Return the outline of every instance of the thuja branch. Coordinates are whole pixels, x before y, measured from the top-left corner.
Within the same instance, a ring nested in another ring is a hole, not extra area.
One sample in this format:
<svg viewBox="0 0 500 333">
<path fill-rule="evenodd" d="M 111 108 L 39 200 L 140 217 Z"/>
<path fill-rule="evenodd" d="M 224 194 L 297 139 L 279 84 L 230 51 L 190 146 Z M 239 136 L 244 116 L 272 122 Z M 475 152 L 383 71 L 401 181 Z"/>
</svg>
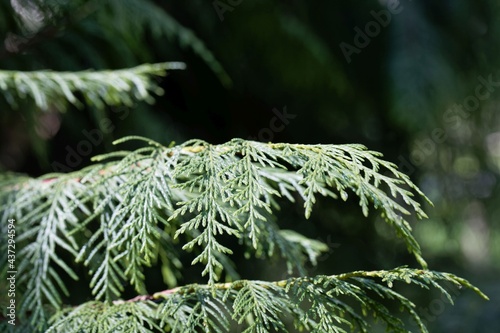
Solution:
<svg viewBox="0 0 500 333">
<path fill-rule="evenodd" d="M 180 145 L 165 146 L 147 139 L 132 136 L 118 141 L 141 139 L 148 145 L 133 151 L 120 151 L 97 157 L 98 163 L 79 171 L 65 174 L 50 174 L 36 179 L 13 175 L 4 175 L 0 180 L 2 213 L 20 220 L 18 232 L 25 233 L 23 240 L 31 245 L 23 253 L 23 278 L 29 287 L 28 295 L 42 295 L 42 300 L 31 298 L 25 300 L 24 309 L 38 309 L 37 315 L 44 318 L 43 302 L 49 301 L 57 308 L 66 289 L 60 273 L 77 279 L 74 268 L 56 259 L 65 252 L 87 268 L 92 277 L 90 286 L 96 298 L 110 301 L 120 296 L 124 285 L 129 281 L 140 295 L 145 290 L 143 270 L 161 259 L 173 276 L 180 270 L 178 250 L 173 245 L 175 237 L 184 242 L 182 249 L 197 254 L 191 264 L 201 263 L 209 285 L 215 284 L 224 272 L 232 271 L 230 256 L 233 251 L 220 243 L 223 234 L 240 239 L 247 251 L 261 257 L 279 254 L 287 264 L 289 271 L 296 269 L 303 275 L 305 261 L 313 262 L 325 249 L 325 245 L 298 234 L 283 231 L 271 220 L 282 199 L 302 200 L 306 217 L 310 216 L 318 195 L 347 200 L 350 196 L 357 198 L 364 214 L 368 215 L 370 206 L 376 208 L 385 220 L 405 242 L 408 249 L 425 269 L 418 244 L 411 233 L 411 228 L 404 216 L 413 213 L 421 218 L 426 216 L 414 194 L 426 198 L 407 177 L 376 153 L 360 145 L 318 145 L 272 144 L 236 139 L 216 146 L 200 140 L 191 140 Z M 55 269 L 49 273 L 44 267 Z"/>
<path fill-rule="evenodd" d="M 404 267 L 400 267 L 393 270 L 357 271 L 335 275 L 325 276 L 289 278 L 277 281 L 258 281 L 242 280 L 231 282 L 210 284 L 212 285 L 192 284 L 173 288 L 157 292 L 150 295 L 139 295 L 133 298 L 126 300 L 117 300 L 112 303 L 117 304 L 121 304 L 125 302 L 134 302 L 150 300 L 160 300 L 165 299 L 174 295 L 184 295 L 192 293 L 198 290 L 203 289 L 210 291 L 215 290 L 223 291 L 232 290 L 239 290 L 243 288 L 247 282 L 261 284 L 266 288 L 278 287 L 283 288 L 289 288 L 295 284 L 300 284 L 305 282 L 312 283 L 319 280 L 342 281 L 358 281 L 357 278 L 378 278 L 387 283 L 391 288 L 393 281 L 402 281 L 406 283 L 416 283 L 420 280 L 425 283 L 434 284 L 430 281 L 441 281 L 450 282 L 457 287 L 465 287 L 475 292 L 486 300 L 490 300 L 487 296 L 465 279 L 458 277 L 453 274 L 419 269 L 412 269 Z"/>
<path fill-rule="evenodd" d="M 392 289 L 392 283 L 397 281 L 414 284 L 423 288 L 436 287 L 452 300 L 444 286 L 452 285 L 471 289 L 487 300 L 487 297 L 465 280 L 451 274 L 432 271 L 402 267 L 391 270 L 361 271 L 329 276 L 301 277 L 271 282 L 246 280 L 208 285 L 193 284 L 166 290 L 150 295 L 139 296 L 125 301 L 121 300 L 110 303 L 91 302 L 63 312 L 56 317 L 49 332 L 57 332 L 59 328 L 63 328 L 68 332 L 74 332 L 70 328 L 75 327 L 75 331 L 83 329 L 87 323 L 79 319 L 84 317 L 88 320 L 101 323 L 110 318 L 115 318 L 112 325 L 124 325 L 131 322 L 140 321 L 144 324 L 175 332 L 184 332 L 186 328 L 205 328 L 209 331 L 230 332 L 231 323 L 245 324 L 250 332 L 260 328 L 262 332 L 270 332 L 270 327 L 279 328 L 286 333 L 285 318 L 290 316 L 296 319 L 296 328 L 311 332 L 325 331 L 332 329 L 342 331 L 358 329 L 362 332 L 368 332 L 370 327 L 366 318 L 372 315 L 383 322 L 394 332 L 407 332 L 404 322 L 393 314 L 379 301 L 383 298 L 398 303 L 402 310 L 412 317 L 423 333 L 427 331 L 412 302 Z M 354 302 L 356 306 L 348 305 Z"/>
<path fill-rule="evenodd" d="M 186 64 L 179 62 L 164 62 L 166 63 L 144 64 L 131 68 L 115 70 L 107 70 L 93 71 L 89 70 L 76 72 L 36 71 L 28 72 L 0 70 L 0 92 L 3 92 L 6 99 L 13 107 L 17 107 L 17 100 L 28 97 L 33 100 L 37 107 L 45 111 L 54 105 L 59 111 L 66 111 L 68 102 L 77 107 L 83 107 L 82 96 L 86 103 L 99 109 L 103 109 L 107 106 L 132 106 L 134 101 L 144 101 L 152 103 L 154 100 L 152 94 L 160 95 L 164 92 L 152 78 L 152 76 L 165 76 L 167 71 L 184 69 Z"/>
</svg>

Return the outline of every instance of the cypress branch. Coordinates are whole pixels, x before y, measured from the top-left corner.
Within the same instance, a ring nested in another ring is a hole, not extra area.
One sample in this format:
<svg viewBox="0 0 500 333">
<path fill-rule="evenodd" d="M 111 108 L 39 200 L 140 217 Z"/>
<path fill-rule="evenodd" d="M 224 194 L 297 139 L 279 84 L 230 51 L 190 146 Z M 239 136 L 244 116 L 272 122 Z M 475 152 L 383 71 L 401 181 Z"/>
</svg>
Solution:
<svg viewBox="0 0 500 333">
<path fill-rule="evenodd" d="M 141 321 L 141 326 L 176 332 L 192 332 L 197 328 L 217 332 L 229 332 L 231 327 L 243 324 L 246 328 L 244 332 L 271 332 L 275 330 L 287 332 L 285 322 L 288 317 L 295 318 L 295 327 L 304 329 L 309 332 L 345 332 L 356 329 L 362 332 L 368 332 L 370 327 L 367 320 L 370 316 L 381 319 L 391 332 L 407 332 L 403 321 L 388 310 L 385 305 L 380 304 L 380 299 L 388 299 L 398 303 L 416 322 L 421 332 L 427 331 L 412 302 L 392 289 L 394 282 L 412 283 L 427 289 L 431 286 L 438 288 L 453 303 L 448 291 L 440 285 L 446 283 L 472 290 L 485 299 L 489 298 L 466 280 L 457 277 L 452 274 L 404 267 L 400 267 L 389 271 L 361 271 L 329 276 L 301 277 L 272 282 L 241 280 L 228 283 L 220 283 L 204 285 L 193 284 L 162 291 L 151 295 L 138 296 L 128 300 L 118 300 L 110 304 L 90 302 L 76 308 L 65 310 L 53 318 L 53 325 L 47 332 L 77 332 L 76 328 L 86 330 L 94 325 L 82 322 L 81 318 L 94 318 L 96 322 L 104 323 L 101 331 L 105 332 L 112 325 L 123 327 L 127 327 L 128 323 Z M 115 315 L 115 321 L 111 325 L 105 322 Z M 131 328 L 125 332 L 134 332 Z M 349 305 L 354 301 L 357 305 Z"/>
<path fill-rule="evenodd" d="M 405 332 L 404 323 L 372 295 L 398 302 L 408 315 L 414 319 L 423 333 L 427 330 L 410 301 L 392 289 L 393 282 L 401 281 L 427 288 L 432 285 L 452 299 L 439 282 L 449 282 L 472 289 L 482 297 L 487 297 L 468 282 L 451 274 L 428 271 L 405 215 L 415 213 L 419 218 L 426 217 L 414 195 L 427 199 L 411 181 L 377 153 L 358 145 L 308 145 L 277 143 L 263 143 L 236 139 L 216 146 L 200 140 L 167 146 L 141 137 L 129 137 L 117 141 L 141 140 L 147 145 L 134 151 L 121 151 L 96 157 L 98 163 L 79 171 L 65 174 L 49 174 L 36 179 L 14 174 L 4 174 L 0 179 L 2 215 L 18 218 L 19 242 L 23 249 L 19 254 L 22 264 L 19 269 L 25 291 L 22 297 L 21 317 L 31 312 L 31 323 L 43 326 L 55 312 L 49 332 L 76 332 L 91 330 L 110 332 L 114 330 L 151 332 L 162 329 L 186 333 L 198 330 L 228 332 L 235 323 L 246 326 L 246 332 L 286 331 L 285 317 L 294 317 L 296 328 L 313 332 L 345 332 L 356 329 L 366 333 L 369 327 L 365 317 L 370 314 L 382 320 L 392 332 Z M 371 206 L 379 210 L 386 221 L 406 243 L 408 249 L 422 265 L 423 269 L 398 268 L 390 271 L 360 271 L 331 276 L 301 277 L 273 282 L 242 280 L 217 284 L 222 272 L 232 272 L 231 250 L 218 241 L 223 234 L 241 239 L 246 247 L 258 257 L 279 253 L 289 266 L 304 274 L 303 264 L 327 250 L 325 245 L 291 231 L 282 230 L 271 220 L 280 197 L 294 201 L 293 191 L 302 198 L 306 218 L 310 215 L 318 194 L 344 200 L 354 195 L 366 216 Z M 139 296 L 127 301 L 118 300 L 127 281 L 141 294 L 145 293 L 143 269 L 160 261 L 173 276 L 181 269 L 178 250 L 172 246 L 174 239 L 183 239 L 183 249 L 197 252 L 192 264 L 202 263 L 209 284 L 178 287 L 150 295 Z M 73 267 L 82 262 L 91 276 L 90 287 L 97 300 L 64 310 L 63 297 L 68 291 L 61 274 L 77 279 Z M 63 250 L 74 262 L 65 262 L 59 259 Z M 361 307 L 355 310 L 350 304 L 353 300 Z M 353 299 L 346 303 L 344 297 Z"/>
<path fill-rule="evenodd" d="M 27 72 L 0 70 L 0 88 L 7 100 L 12 106 L 17 107 L 17 99 L 31 98 L 39 109 L 46 110 L 52 106 L 61 111 L 66 110 L 68 102 L 77 107 L 84 105 L 76 93 L 81 94 L 87 104 L 102 109 L 105 105 L 120 106 L 132 106 L 134 100 L 150 102 L 154 101 L 150 93 L 163 94 L 162 89 L 152 80 L 150 76 L 165 76 L 168 70 L 184 69 L 186 64 L 178 62 L 167 62 L 154 64 L 145 64 L 132 68 L 117 70 L 71 72 L 39 71 Z"/>
</svg>

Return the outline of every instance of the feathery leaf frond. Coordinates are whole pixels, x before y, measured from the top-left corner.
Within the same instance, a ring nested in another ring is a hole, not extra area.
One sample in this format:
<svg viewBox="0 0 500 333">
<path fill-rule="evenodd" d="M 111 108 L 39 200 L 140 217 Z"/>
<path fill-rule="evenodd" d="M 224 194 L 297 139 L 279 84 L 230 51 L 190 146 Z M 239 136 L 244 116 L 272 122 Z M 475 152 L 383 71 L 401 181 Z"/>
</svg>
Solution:
<svg viewBox="0 0 500 333">
<path fill-rule="evenodd" d="M 467 281 L 451 274 L 432 271 L 400 267 L 389 271 L 360 271 L 330 276 L 302 277 L 273 282 L 244 280 L 212 285 L 189 285 L 126 301 L 117 301 L 112 305 L 95 302 L 90 302 L 73 309 L 65 310 L 53 318 L 53 325 L 47 332 L 62 332 L 73 333 L 91 330 L 96 333 L 109 332 L 118 327 L 123 327 L 123 332 L 135 332 L 132 324 L 140 322 L 143 327 L 141 332 L 149 332 L 150 327 L 178 333 L 185 333 L 198 331 L 223 333 L 229 332 L 237 326 L 245 328 L 244 333 L 253 333 L 288 332 L 287 321 L 293 318 L 295 328 L 308 332 L 369 332 L 370 326 L 367 320 L 372 317 L 386 325 L 388 331 L 399 333 L 408 331 L 401 317 L 392 313 L 380 301 L 384 299 L 400 305 L 402 312 L 412 317 L 422 333 L 428 332 L 413 303 L 393 289 L 392 282 L 401 282 L 418 285 L 423 288 L 435 287 L 449 297 L 448 288 L 469 288 L 484 298 L 488 298 Z M 90 326 L 85 318 L 100 324 Z"/>
<path fill-rule="evenodd" d="M 181 47 L 190 49 L 204 61 L 217 76 L 223 85 L 227 87 L 232 85 L 232 80 L 219 62 L 201 39 L 197 37 L 193 31 L 179 23 L 174 17 L 154 3 L 148 0 L 106 0 L 103 4 L 110 9 L 113 14 L 114 21 L 112 23 L 115 28 L 123 30 L 123 33 L 130 34 L 130 25 L 132 24 L 134 31 L 141 33 L 147 28 L 152 32 L 154 36 L 158 39 L 166 37 L 173 42 L 178 42 Z M 99 19 L 104 24 L 110 24 L 109 20 L 110 14 L 103 12 Z"/>
<path fill-rule="evenodd" d="M 356 195 L 363 210 L 367 214 L 370 203 L 381 211 L 386 220 L 406 242 L 409 250 L 423 265 L 418 245 L 411 234 L 409 224 L 401 215 L 410 213 L 408 206 L 420 216 L 426 216 L 410 190 L 421 194 L 411 182 L 390 163 L 382 160 L 378 154 L 358 145 L 307 145 L 262 143 L 237 139 L 221 145 L 212 145 L 199 140 L 192 140 L 178 146 L 166 147 L 146 139 L 131 137 L 119 141 L 135 139 L 145 140 L 149 145 L 132 152 L 117 152 L 95 158 L 107 162 L 91 166 L 78 172 L 48 175 L 39 179 L 19 178 L 14 184 L 11 178 L 3 179 L 1 200 L 16 208 L 15 216 L 21 217 L 22 241 L 29 243 L 21 254 L 26 257 L 20 270 L 37 274 L 22 274 L 30 280 L 24 302 L 26 309 L 41 311 L 44 299 L 56 308 L 61 304 L 60 291 L 65 291 L 65 285 L 53 269 L 57 267 L 76 279 L 73 269 L 58 258 L 56 251 L 65 250 L 74 258 L 90 268 L 92 290 L 97 299 L 112 300 L 120 296 L 125 281 L 131 283 L 140 294 L 144 292 L 144 267 L 156 262 L 162 239 L 185 238 L 184 250 L 199 251 L 192 264 L 202 263 L 210 285 L 215 283 L 224 269 L 229 271 L 231 250 L 221 243 L 224 235 L 240 238 L 250 251 L 271 256 L 277 248 L 291 269 L 296 266 L 304 274 L 301 264 L 309 258 L 313 261 L 326 247 L 322 244 L 280 229 L 270 218 L 279 197 L 294 198 L 289 194 L 296 191 L 304 200 L 305 213 L 308 217 L 318 194 L 346 199 L 349 191 Z M 166 257 L 175 261 L 178 255 L 172 248 Z M 392 172 L 393 177 L 382 175 L 383 169 Z M 387 186 L 389 194 L 383 191 L 382 185 Z"/>
<path fill-rule="evenodd" d="M 59 333 L 72 332 L 97 332 L 101 333 L 124 332 L 131 332 L 150 333 L 157 332 L 161 329 L 155 322 L 156 316 L 156 304 L 148 302 L 141 302 L 114 304 L 109 304 L 93 301 L 81 305 L 70 311 L 66 310 L 57 315 L 53 318 L 56 322 L 47 332 Z"/>
<path fill-rule="evenodd" d="M 358 145 L 263 143 L 239 139 L 216 145 L 200 140 L 191 140 L 179 145 L 164 145 L 142 137 L 133 136 L 117 140 L 115 144 L 131 140 L 142 140 L 143 146 L 133 151 L 118 151 L 93 158 L 94 164 L 81 170 L 65 174 L 55 173 L 36 178 L 0 172 L 0 271 L 1 289 L 11 288 L 15 277 L 15 296 L 9 291 L 10 304 L 16 300 L 15 327 L 4 319 L 0 323 L 0 332 L 98 333 L 125 332 L 222 333 L 226 332 L 263 333 L 296 331 L 320 333 L 370 332 L 374 321 L 394 333 L 408 332 L 406 319 L 411 317 L 422 333 L 428 331 L 413 302 L 399 292 L 398 283 L 439 290 L 453 304 L 449 289 L 466 287 L 486 299 L 483 293 L 467 281 L 452 274 L 428 270 L 410 226 L 410 214 L 419 219 L 426 217 L 420 202 L 428 199 L 394 164 L 384 160 L 381 154 Z M 193 31 L 182 25 L 168 12 L 172 6 L 149 0 L 0 1 L 0 30 L 8 32 L 0 58 L 8 58 L 4 68 L 54 68 L 78 68 L 82 64 L 95 68 L 133 67 L 119 70 L 64 72 L 41 70 L 30 72 L 0 70 L 0 93 L 8 104 L 27 113 L 37 110 L 62 112 L 72 106 L 80 108 L 86 103 L 102 121 L 102 110 L 108 106 L 131 106 L 136 102 L 154 102 L 153 96 L 164 93 L 155 79 L 171 70 L 186 68 L 184 63 L 170 62 L 132 66 L 165 53 L 168 57 L 180 50 L 162 42 L 166 38 L 193 52 L 206 63 L 227 88 L 232 80 L 212 53 Z M 291 230 L 281 230 L 276 213 L 287 200 L 303 205 L 305 219 L 310 217 L 319 196 L 358 202 L 364 216 L 375 210 L 403 241 L 423 269 L 401 267 L 390 270 L 358 271 L 335 275 L 307 276 L 306 263 L 317 264 L 319 256 L 329 249 L 327 245 Z M 281 258 L 291 277 L 278 281 L 241 280 L 232 260 L 235 239 L 247 258 Z M 297 42 L 308 39 L 309 51 L 327 70 L 339 71 L 326 49 L 313 31 L 288 14 L 279 15 L 273 25 Z M 177 286 L 184 260 L 198 266 L 205 283 Z M 90 301 L 76 305 L 69 304 L 86 294 L 70 295 L 73 280 L 78 279 L 88 273 Z M 160 266 L 164 281 L 170 289 L 151 294 L 148 290 L 151 267 Z M 1 298 L 3 319 L 12 312 Z M 133 288 L 139 296 L 122 300 Z M 30 117 L 32 124 L 44 123 L 45 119 Z M 106 53 L 99 52 L 101 45 L 111 46 Z M 38 45 L 49 38 L 48 47 Z"/>
<path fill-rule="evenodd" d="M 132 68 L 117 70 L 69 72 L 40 71 L 26 72 L 0 70 L 0 87 L 6 99 L 14 107 L 18 106 L 16 100 L 28 97 L 34 101 L 38 108 L 45 110 L 52 106 L 61 111 L 66 109 L 68 102 L 78 107 L 82 105 L 80 94 L 87 104 L 102 109 L 105 105 L 118 106 L 132 106 L 134 100 L 152 102 L 153 98 L 150 93 L 162 94 L 162 89 L 157 86 L 150 77 L 166 75 L 167 70 L 184 69 L 185 64 L 177 62 L 166 62 L 168 63 L 145 64 Z"/>
</svg>

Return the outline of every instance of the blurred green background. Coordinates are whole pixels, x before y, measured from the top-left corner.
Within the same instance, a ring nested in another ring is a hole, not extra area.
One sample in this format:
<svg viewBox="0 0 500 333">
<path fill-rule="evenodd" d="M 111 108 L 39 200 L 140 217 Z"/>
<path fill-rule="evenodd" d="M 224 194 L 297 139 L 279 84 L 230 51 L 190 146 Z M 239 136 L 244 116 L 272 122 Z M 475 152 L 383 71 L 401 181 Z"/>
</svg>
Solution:
<svg viewBox="0 0 500 333">
<path fill-rule="evenodd" d="M 492 299 L 487 303 L 468 290 L 455 292 L 456 307 L 444 303 L 438 293 L 409 289 L 402 292 L 414 298 L 418 309 L 428 321 L 430 332 L 496 332 L 500 324 L 500 184 L 500 3 L 494 0 L 440 1 L 383 0 L 345 1 L 264 0 L 117 1 L 59 1 L 0 0 L 0 68 L 19 70 L 49 69 L 66 71 L 130 67 L 146 62 L 184 61 L 188 70 L 174 72 L 159 82 L 166 92 L 153 105 L 138 104 L 131 109 L 108 109 L 103 113 L 92 109 L 40 112 L 27 100 L 15 111 L 0 96 L 0 168 L 36 176 L 57 170 L 56 164 L 77 170 L 90 163 L 90 156 L 116 149 L 110 142 L 125 135 L 139 134 L 166 144 L 196 137 L 217 144 L 235 137 L 264 141 L 302 143 L 360 143 L 380 152 L 410 176 L 435 204 L 426 208 L 431 218 L 415 223 L 414 231 L 431 269 L 451 272 L 470 280 Z M 403 245 L 373 212 L 368 220 L 364 219 L 354 199 L 346 204 L 320 200 L 310 220 L 305 221 L 300 207 L 287 206 L 278 216 L 281 225 L 326 242 L 331 251 L 320 259 L 319 267 L 311 267 L 311 274 L 330 274 L 361 269 L 387 269 L 401 265 L 418 266 Z M 69 150 L 76 150 L 87 132 L 98 128 L 100 119 L 111 118 L 114 130 L 75 166 L 65 163 Z M 238 253 L 234 257 L 243 278 L 280 279 L 285 275 L 279 262 L 247 261 Z M 187 275 L 182 284 L 198 279 Z"/>
</svg>

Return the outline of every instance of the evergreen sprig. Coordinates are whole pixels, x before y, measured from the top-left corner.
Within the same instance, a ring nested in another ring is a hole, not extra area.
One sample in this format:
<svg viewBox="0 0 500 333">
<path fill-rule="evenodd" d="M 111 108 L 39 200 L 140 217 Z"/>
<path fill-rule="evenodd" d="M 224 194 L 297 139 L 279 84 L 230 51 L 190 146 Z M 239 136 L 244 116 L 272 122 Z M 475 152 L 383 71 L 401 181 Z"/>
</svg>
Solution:
<svg viewBox="0 0 500 333">
<path fill-rule="evenodd" d="M 388 332 L 408 332 L 402 319 L 387 308 L 387 300 L 393 302 L 401 308 L 401 312 L 411 316 L 421 332 L 428 332 L 413 303 L 404 296 L 393 290 L 393 283 L 400 282 L 417 285 L 426 289 L 436 287 L 447 296 L 452 305 L 453 301 L 448 292 L 448 288 L 469 288 L 487 300 L 487 297 L 467 281 L 452 274 L 404 267 L 400 267 L 392 270 L 370 271 L 358 271 L 350 273 L 329 276 L 301 277 L 278 281 L 259 281 L 241 280 L 233 282 L 210 285 L 188 285 L 125 301 L 120 300 L 110 304 L 93 301 L 62 311 L 52 318 L 52 326 L 46 333 L 63 332 L 67 333 L 92 331 L 97 332 L 115 332 L 119 327 L 122 332 L 149 332 L 166 331 L 178 333 L 194 332 L 198 330 L 205 332 L 229 332 L 237 328 L 242 329 L 244 333 L 288 332 L 289 324 L 302 331 L 313 332 L 347 332 L 358 331 L 368 333 L 371 326 L 368 321 L 371 317 L 385 324 Z"/>
<path fill-rule="evenodd" d="M 281 196 L 294 201 L 293 191 L 301 197 L 308 218 L 318 194 L 347 200 L 350 192 L 358 197 L 363 211 L 367 215 L 370 203 L 381 212 L 385 219 L 405 241 L 410 252 L 426 267 L 408 223 L 403 217 L 413 209 L 420 218 L 425 215 L 412 193 L 422 194 L 408 178 L 378 154 L 358 145 L 308 145 L 263 143 L 236 139 L 222 145 L 212 145 L 200 140 L 192 140 L 177 146 L 167 146 L 139 137 L 130 137 L 117 141 L 144 140 L 148 145 L 135 151 L 121 151 L 97 157 L 96 161 L 107 161 L 72 173 L 46 175 L 37 179 L 7 175 L 0 183 L 4 215 L 18 217 L 19 223 L 20 243 L 25 245 L 19 255 L 23 259 L 20 271 L 26 286 L 22 309 L 33 312 L 33 318 L 41 322 L 46 318 L 44 304 L 49 304 L 56 310 L 62 304 L 61 293 L 68 294 L 61 273 L 77 279 L 69 260 L 84 263 L 92 277 L 90 286 L 96 298 L 110 301 L 120 296 L 127 281 L 141 294 L 145 291 L 143 269 L 162 259 L 169 276 L 175 276 L 179 268 L 179 254 L 172 245 L 174 239 L 185 239 L 182 249 L 198 253 L 191 264 L 202 263 L 210 285 L 214 284 L 224 271 L 232 272 L 231 249 L 221 244 L 223 235 L 239 238 L 255 256 L 271 256 L 278 250 L 290 269 L 297 268 L 304 274 L 303 264 L 327 249 L 325 245 L 290 231 L 280 230 L 271 218 Z M 62 251 L 66 253 L 67 259 L 61 259 Z M 384 176 L 385 170 L 393 174 Z M 389 193 L 382 191 L 384 185 Z"/>
<path fill-rule="evenodd" d="M 232 85 L 232 80 L 214 55 L 207 47 L 203 41 L 190 29 L 179 23 L 175 18 L 152 1 L 146 0 L 107 0 L 102 2 L 103 7 L 108 9 L 112 14 L 111 16 L 106 10 L 102 10 L 97 12 L 99 22 L 104 25 L 111 25 L 113 29 L 121 33 L 125 36 L 129 36 L 131 30 L 142 37 L 149 30 L 158 41 L 166 37 L 169 41 L 178 43 L 181 48 L 190 49 L 204 61 L 217 76 L 222 84 L 228 87 Z M 110 15 L 113 19 L 110 22 Z"/>
<path fill-rule="evenodd" d="M 11 106 L 18 107 L 17 100 L 28 98 L 32 99 L 38 108 L 45 110 L 54 107 L 61 111 L 66 110 L 68 103 L 78 107 L 82 106 L 82 98 L 87 105 L 103 109 L 106 105 L 115 106 L 132 106 L 135 100 L 150 102 L 154 101 L 151 93 L 159 95 L 164 92 L 151 78 L 151 76 L 164 76 L 168 70 L 185 69 L 184 63 L 174 62 L 167 62 L 154 64 L 145 64 L 132 68 L 117 70 L 89 71 L 73 72 L 38 71 L 28 72 L 0 70 L 0 89 Z"/>
<path fill-rule="evenodd" d="M 419 219 L 426 216 L 419 201 L 428 199 L 395 165 L 361 145 L 310 145 L 256 142 L 237 139 L 215 146 L 199 139 L 167 146 L 139 137 L 130 137 L 116 141 L 141 140 L 147 145 L 134 151 L 120 151 L 93 158 L 97 163 L 82 170 L 65 174 L 55 173 L 36 178 L 0 172 L 0 197 L 2 222 L 15 217 L 18 274 L 16 297 L 20 304 L 17 313 L 20 331 L 75 332 L 227 332 L 242 330 L 247 333 L 287 332 L 291 327 L 307 332 L 369 332 L 372 318 L 381 322 L 392 332 L 407 332 L 402 316 L 411 316 L 422 333 L 427 331 L 412 302 L 396 290 L 394 284 L 403 282 L 427 289 L 435 287 L 453 303 L 447 289 L 450 285 L 469 288 L 487 300 L 485 295 L 467 281 L 448 273 L 429 271 L 411 231 L 408 216 L 414 213 Z M 307 277 L 304 265 L 309 260 L 313 265 L 328 246 L 291 230 L 281 230 L 274 219 L 276 211 L 285 200 L 302 202 L 306 219 L 310 216 L 319 195 L 344 200 L 356 198 L 365 217 L 373 207 L 403 240 L 423 269 L 412 269 L 405 267 L 380 271 L 358 271 L 339 275 Z M 139 41 L 145 37 L 176 39 L 182 47 L 188 47 L 202 58 L 227 86 L 231 81 L 221 65 L 198 37 L 150 0 L 72 1 L 36 1 L 31 4 L 44 18 L 41 25 L 23 27 L 19 16 L 18 30 L 26 34 L 15 52 L 21 52 L 40 41 L 40 35 L 56 36 L 62 25 L 75 23 L 90 36 L 97 35 L 128 55 L 124 68 L 137 62 L 135 51 L 148 58 Z M 168 70 L 185 68 L 183 63 L 160 63 L 119 70 L 70 72 L 39 71 L 27 72 L 0 70 L 0 91 L 10 105 L 16 107 L 21 100 L 33 102 L 39 109 L 64 111 L 70 104 L 80 108 L 85 103 L 97 109 L 118 105 L 131 106 L 134 101 L 153 102 L 152 95 L 163 93 L 151 76 L 164 76 Z M 247 253 L 259 258 L 280 255 L 291 274 L 295 268 L 300 276 L 278 281 L 253 281 L 240 279 L 231 260 L 232 250 L 228 238 L 237 239 Z M 89 288 L 95 300 L 75 306 L 66 305 L 70 287 L 69 278 L 77 280 L 82 271 L 90 275 Z M 178 286 L 177 278 L 181 275 L 181 255 L 192 255 L 192 265 L 200 264 L 208 283 Z M 106 68 L 93 46 L 69 29 L 68 45 L 75 45 L 78 55 L 101 68 Z M 165 282 L 171 289 L 147 295 L 145 268 L 160 264 Z M 12 7 L 2 0 L 0 26 L 8 30 L 13 28 Z M 0 263 L 7 263 L 6 223 L 0 223 Z M 121 299 L 128 283 L 140 295 L 126 301 Z M 6 282 L 7 265 L 0 265 L 0 278 Z M 292 35 L 307 35 L 307 29 L 287 30 Z M 78 66 L 77 58 L 63 57 L 73 66 Z M 2 320 L 0 332 L 13 327 Z M 321 45 L 311 39 L 316 51 L 321 56 Z M 399 306 L 401 314 L 391 311 L 390 304 Z M 90 22 L 80 21 L 82 17 L 90 17 Z"/>
</svg>

